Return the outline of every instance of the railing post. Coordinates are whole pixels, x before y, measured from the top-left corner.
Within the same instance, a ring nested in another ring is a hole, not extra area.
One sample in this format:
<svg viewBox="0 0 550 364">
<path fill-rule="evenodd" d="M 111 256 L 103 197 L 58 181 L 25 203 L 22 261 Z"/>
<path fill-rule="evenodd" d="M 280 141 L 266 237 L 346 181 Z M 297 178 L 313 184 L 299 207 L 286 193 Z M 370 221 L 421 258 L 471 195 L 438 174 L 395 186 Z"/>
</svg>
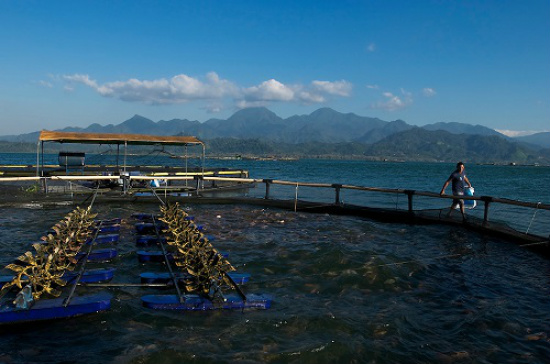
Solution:
<svg viewBox="0 0 550 364">
<path fill-rule="evenodd" d="M 492 197 L 488 196 L 482 196 L 481 199 L 484 203 L 484 220 L 483 222 L 484 224 L 488 222 L 489 208 L 489 206 L 492 201 Z"/>
<path fill-rule="evenodd" d="M 407 193 L 408 201 L 408 211 L 410 215 L 414 215 L 413 202 L 413 196 L 415 193 L 415 191 L 413 190 L 405 190 L 406 195 Z"/>
<path fill-rule="evenodd" d="M 332 186 L 335 190 L 335 204 L 338 205 L 340 204 L 340 191 L 342 187 L 342 185 L 340 184 L 332 184 Z"/>
<path fill-rule="evenodd" d="M 121 175 L 122 185 L 123 195 L 126 195 L 128 192 L 130 185 L 130 178 L 128 174 L 124 173 L 122 174 Z"/>
<path fill-rule="evenodd" d="M 199 193 L 201 179 L 202 177 L 198 175 L 195 175 L 196 183 L 196 194 L 198 197 Z"/>
<path fill-rule="evenodd" d="M 263 179 L 263 183 L 264 182 L 266 186 L 266 190 L 264 199 L 269 199 L 270 185 L 273 181 L 272 179 Z"/>
<path fill-rule="evenodd" d="M 210 187 L 214 188 L 217 188 L 218 186 L 215 180 L 212 180 L 212 186 Z M 215 177 L 219 177 L 219 175 L 216 171 L 213 176 Z"/>
<path fill-rule="evenodd" d="M 49 193 L 48 192 L 47 180 L 46 177 L 42 177 L 42 187 L 45 194 Z"/>
</svg>

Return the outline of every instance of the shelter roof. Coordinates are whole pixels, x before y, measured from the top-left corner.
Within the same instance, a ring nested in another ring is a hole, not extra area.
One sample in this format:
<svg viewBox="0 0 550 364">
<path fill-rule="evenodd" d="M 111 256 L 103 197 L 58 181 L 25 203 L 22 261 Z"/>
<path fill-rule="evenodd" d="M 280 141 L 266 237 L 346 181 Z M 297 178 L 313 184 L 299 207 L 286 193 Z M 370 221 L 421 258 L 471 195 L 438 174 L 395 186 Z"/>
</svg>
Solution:
<svg viewBox="0 0 550 364">
<path fill-rule="evenodd" d="M 89 133 L 52 131 L 42 130 L 39 137 L 39 141 L 46 141 L 62 143 L 100 144 L 117 144 L 140 145 L 152 145 L 156 144 L 173 145 L 181 145 L 198 144 L 203 145 L 205 144 L 194 136 L 165 136 L 153 135 L 133 134 L 111 133 Z"/>
</svg>

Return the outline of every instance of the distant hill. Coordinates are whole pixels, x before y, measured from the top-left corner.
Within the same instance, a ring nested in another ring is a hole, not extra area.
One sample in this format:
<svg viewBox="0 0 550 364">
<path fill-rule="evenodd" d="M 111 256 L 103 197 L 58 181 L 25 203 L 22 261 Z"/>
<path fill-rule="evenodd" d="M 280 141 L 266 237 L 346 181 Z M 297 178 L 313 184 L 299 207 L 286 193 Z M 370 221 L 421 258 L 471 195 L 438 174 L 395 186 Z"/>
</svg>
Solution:
<svg viewBox="0 0 550 364">
<path fill-rule="evenodd" d="M 472 134 L 490 136 L 498 136 L 506 138 L 506 136 L 494 130 L 481 125 L 472 125 L 463 123 L 453 122 L 438 122 L 440 123 L 429 124 L 422 127 L 424 129 L 432 131 L 438 131 L 436 130 L 446 131 L 453 134 Z"/>
<path fill-rule="evenodd" d="M 320 142 L 334 143 L 355 141 L 377 129 L 381 129 L 374 133 L 375 137 L 368 137 L 369 142 L 375 141 L 391 133 L 392 126 L 388 126 L 389 122 L 374 118 L 364 117 L 351 113 L 344 114 L 328 108 L 319 109 L 308 115 L 293 116 L 284 120 L 266 108 L 261 107 L 245 109 L 238 111 L 226 120 L 218 119 L 210 119 L 203 123 L 195 121 L 177 119 L 155 122 L 142 116 L 136 115 L 118 125 L 111 124 L 103 126 L 96 123 L 84 128 L 67 127 L 59 131 L 86 132 L 119 133 L 153 134 L 158 135 L 176 135 L 180 134 L 197 136 L 202 139 L 225 138 L 259 138 L 287 143 Z M 0 140 L 23 142 L 36 142 L 38 138 L 38 132 L 28 134 L 0 136 Z"/>
<path fill-rule="evenodd" d="M 453 161 L 460 160 L 481 163 L 507 163 L 530 164 L 538 163 L 549 164 L 550 156 L 546 156 L 497 135 L 487 136 L 482 135 L 464 134 L 459 135 L 440 130 L 436 131 L 431 131 L 416 127 L 410 130 L 394 134 L 368 147 L 366 154 L 372 156 L 404 160 L 443 161 Z"/>
<path fill-rule="evenodd" d="M 540 132 L 542 133 L 538 133 L 526 136 L 516 137 L 512 138 L 515 140 L 526 143 L 539 146 L 543 148 L 550 148 L 550 132 Z"/>
<path fill-rule="evenodd" d="M 138 114 L 119 124 L 102 125 L 95 123 L 85 128 L 68 127 L 60 130 L 80 132 L 121 133 L 164 135 L 192 135 L 206 141 L 209 153 L 272 154 L 302 156 L 339 156 L 378 159 L 451 161 L 459 159 L 486 163 L 550 163 L 550 154 L 541 147 L 550 148 L 550 132 L 521 138 L 509 138 L 492 129 L 481 126 L 458 123 L 436 123 L 421 127 L 411 126 L 401 119 L 389 122 L 374 118 L 359 116 L 353 113 L 341 113 L 329 108 L 321 108 L 308 115 L 297 115 L 283 119 L 265 107 L 242 109 L 227 119 L 210 119 L 203 123 L 184 119 L 163 120 L 155 122 Z M 13 143 L 0 143 L 0 151 L 34 150 L 39 132 L 29 134 L 2 136 L 0 140 Z"/>
<path fill-rule="evenodd" d="M 355 141 L 368 144 L 377 142 L 393 134 L 411 129 L 414 127 L 401 120 L 397 120 L 388 123 L 380 127 L 373 129 L 369 131 Z"/>
</svg>

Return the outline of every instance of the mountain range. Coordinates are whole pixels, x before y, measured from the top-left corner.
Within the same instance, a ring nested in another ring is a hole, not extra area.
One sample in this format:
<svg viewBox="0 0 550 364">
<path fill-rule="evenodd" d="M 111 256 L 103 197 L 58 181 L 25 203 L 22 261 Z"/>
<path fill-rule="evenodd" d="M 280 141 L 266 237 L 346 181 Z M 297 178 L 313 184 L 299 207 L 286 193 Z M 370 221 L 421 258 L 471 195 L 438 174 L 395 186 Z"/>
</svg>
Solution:
<svg viewBox="0 0 550 364">
<path fill-rule="evenodd" d="M 202 122 L 183 119 L 163 120 L 155 122 L 142 116 L 137 115 L 119 124 L 102 125 L 95 123 L 85 128 L 67 127 L 59 131 L 114 133 L 128 133 L 162 135 L 193 135 L 213 146 L 235 144 L 236 140 L 253 140 L 263 143 L 276 153 L 293 150 L 298 154 L 316 151 L 321 144 L 328 150 L 334 150 L 335 146 L 368 156 L 382 158 L 386 155 L 407 159 L 454 160 L 462 154 L 475 155 L 481 158 L 522 163 L 534 163 L 550 161 L 550 133 L 541 133 L 519 138 L 511 138 L 484 126 L 459 123 L 436 123 L 419 127 L 408 124 L 404 120 L 386 121 L 376 118 L 360 116 L 353 113 L 341 113 L 329 108 L 321 108 L 308 115 L 297 115 L 284 119 L 266 108 L 260 107 L 240 110 L 227 119 L 212 119 Z M 18 135 L 0 136 L 0 141 L 36 143 L 39 132 Z M 228 139 L 230 142 L 221 142 L 217 139 Z"/>
</svg>

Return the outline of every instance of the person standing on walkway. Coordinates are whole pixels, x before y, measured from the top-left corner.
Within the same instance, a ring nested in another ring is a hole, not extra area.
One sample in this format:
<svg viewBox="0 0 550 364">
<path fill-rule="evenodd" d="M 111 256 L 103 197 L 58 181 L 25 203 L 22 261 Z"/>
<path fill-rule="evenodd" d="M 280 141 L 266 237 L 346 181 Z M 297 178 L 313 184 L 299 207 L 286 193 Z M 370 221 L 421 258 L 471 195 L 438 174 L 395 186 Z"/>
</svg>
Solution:
<svg viewBox="0 0 550 364">
<path fill-rule="evenodd" d="M 453 172 L 451 174 L 444 184 L 441 190 L 440 195 L 444 195 L 445 191 L 450 182 L 452 185 L 452 192 L 454 196 L 463 196 L 465 183 L 467 184 L 469 189 L 472 185 L 464 173 L 465 167 L 462 162 L 458 162 L 456 166 L 456 170 Z M 464 200 L 458 198 L 453 200 L 451 206 L 447 215 L 449 218 L 454 208 L 459 207 L 464 221 L 466 220 L 464 209 Z"/>
</svg>

